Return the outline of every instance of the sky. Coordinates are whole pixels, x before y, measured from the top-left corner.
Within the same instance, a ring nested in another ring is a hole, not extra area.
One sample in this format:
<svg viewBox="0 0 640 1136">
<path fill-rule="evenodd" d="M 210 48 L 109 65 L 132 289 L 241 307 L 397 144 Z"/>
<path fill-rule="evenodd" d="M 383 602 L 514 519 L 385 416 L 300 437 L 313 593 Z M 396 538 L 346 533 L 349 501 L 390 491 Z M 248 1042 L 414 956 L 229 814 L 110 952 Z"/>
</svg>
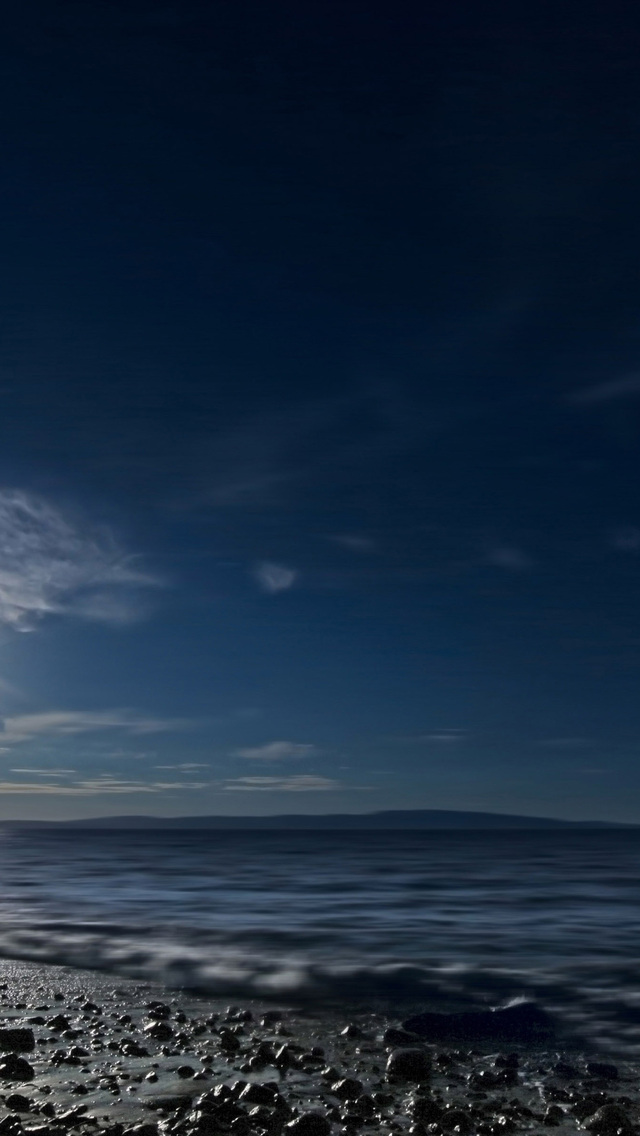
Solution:
<svg viewBox="0 0 640 1136">
<path fill-rule="evenodd" d="M 387 0 L 74 0 L 23 0 L 4 14 L 1 59 L 0 556 L 0 818 L 357 811 L 421 807 L 640 822 L 640 145 L 640 17 L 601 3 L 392 3 Z"/>
</svg>

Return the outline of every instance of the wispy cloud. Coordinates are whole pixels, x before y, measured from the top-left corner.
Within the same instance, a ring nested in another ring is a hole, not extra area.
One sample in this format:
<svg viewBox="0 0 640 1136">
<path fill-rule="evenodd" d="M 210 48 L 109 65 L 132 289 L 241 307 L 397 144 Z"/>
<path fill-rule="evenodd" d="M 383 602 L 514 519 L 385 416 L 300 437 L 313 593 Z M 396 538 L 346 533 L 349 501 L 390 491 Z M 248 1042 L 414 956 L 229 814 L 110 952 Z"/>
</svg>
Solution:
<svg viewBox="0 0 640 1136">
<path fill-rule="evenodd" d="M 183 730 L 194 724 L 192 720 L 161 718 L 143 715 L 131 710 L 83 711 L 71 711 L 56 710 L 8 717 L 0 722 L 0 739 L 6 744 L 22 742 L 42 737 L 70 736 L 114 730 L 120 730 L 130 735 L 146 735 Z"/>
<path fill-rule="evenodd" d="M 313 744 L 303 744 L 284 741 L 275 741 L 258 747 L 242 748 L 234 751 L 234 756 L 254 760 L 276 761 L 285 759 L 310 757 L 320 752 Z"/>
<path fill-rule="evenodd" d="M 533 562 L 529 556 L 520 549 L 508 546 L 501 546 L 490 550 L 487 554 L 485 559 L 488 564 L 510 571 L 520 572 L 528 570 L 533 566 Z"/>
<path fill-rule="evenodd" d="M 290 589 L 298 576 L 297 570 L 271 562 L 261 562 L 254 567 L 253 574 L 255 579 L 262 590 L 267 593 L 274 594 Z"/>
<path fill-rule="evenodd" d="M 145 592 L 160 585 L 160 579 L 142 570 L 135 559 L 122 550 L 109 530 L 90 526 L 67 516 L 43 499 L 25 491 L 0 489 L 0 623 L 21 631 L 33 630 L 44 616 L 57 614 L 110 624 L 128 624 L 147 614 L 147 601 L 142 598 Z"/>
<path fill-rule="evenodd" d="M 583 406 L 596 405 L 612 401 L 640 396 L 640 375 L 633 375 L 580 389 L 569 394 L 566 399 L 570 404 Z"/>
<path fill-rule="evenodd" d="M 593 744 L 589 738 L 577 736 L 560 736 L 541 740 L 539 744 L 544 747 L 559 750 L 579 750 L 590 747 Z"/>
<path fill-rule="evenodd" d="M 387 740 L 394 744 L 417 745 L 431 744 L 431 743 L 447 745 L 453 743 L 459 743 L 468 740 L 469 736 L 469 732 L 465 729 L 461 728 L 452 728 L 445 727 L 418 734 L 392 737 Z"/>
<path fill-rule="evenodd" d="M 199 790 L 208 786 L 206 782 L 141 782 L 103 778 L 98 778 L 63 784 L 48 784 L 40 782 L 22 782 L 6 781 L 0 782 L 0 794 L 75 796 L 117 795 L 126 794 L 153 794 L 186 790 Z"/>
<path fill-rule="evenodd" d="M 634 526 L 625 526 L 614 531 L 611 536 L 610 542 L 613 547 L 622 552 L 638 552 L 640 549 L 640 529 Z"/>
<path fill-rule="evenodd" d="M 339 781 L 319 776 L 309 775 L 298 775 L 289 777 L 247 776 L 229 780 L 224 785 L 225 790 L 231 791 L 254 792 L 304 792 L 335 791 L 346 787 Z"/>
<path fill-rule="evenodd" d="M 333 535 L 326 539 L 356 553 L 367 553 L 375 550 L 375 542 L 370 538 L 362 535 L 354 534 Z"/>
<path fill-rule="evenodd" d="M 162 765 L 155 765 L 153 769 L 166 770 L 193 771 L 195 770 L 209 768 L 209 766 L 203 763 L 185 762 L 185 763 Z"/>
<path fill-rule="evenodd" d="M 57 769 L 47 768 L 25 767 L 11 768 L 10 772 L 14 773 L 31 774 L 49 777 L 67 777 L 78 772 L 74 769 Z"/>
</svg>

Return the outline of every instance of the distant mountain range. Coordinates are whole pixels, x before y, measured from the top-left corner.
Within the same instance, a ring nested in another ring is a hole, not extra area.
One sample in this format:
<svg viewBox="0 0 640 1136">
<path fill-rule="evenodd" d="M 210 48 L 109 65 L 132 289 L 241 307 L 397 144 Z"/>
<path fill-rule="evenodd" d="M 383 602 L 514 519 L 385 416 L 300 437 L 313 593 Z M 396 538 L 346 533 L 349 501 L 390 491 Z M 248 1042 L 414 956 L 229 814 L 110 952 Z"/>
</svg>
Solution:
<svg viewBox="0 0 640 1136">
<path fill-rule="evenodd" d="M 15 827 L 43 827 L 95 829 L 250 830 L 497 830 L 637 828 L 639 825 L 593 821 L 570 821 L 552 818 L 469 811 L 433 810 L 397 810 L 355 814 L 342 813 L 317 815 L 299 814 L 287 814 L 267 816 L 210 816 L 204 815 L 171 817 L 137 816 L 111 816 L 68 821 L 6 821 L 1 823 Z"/>
</svg>

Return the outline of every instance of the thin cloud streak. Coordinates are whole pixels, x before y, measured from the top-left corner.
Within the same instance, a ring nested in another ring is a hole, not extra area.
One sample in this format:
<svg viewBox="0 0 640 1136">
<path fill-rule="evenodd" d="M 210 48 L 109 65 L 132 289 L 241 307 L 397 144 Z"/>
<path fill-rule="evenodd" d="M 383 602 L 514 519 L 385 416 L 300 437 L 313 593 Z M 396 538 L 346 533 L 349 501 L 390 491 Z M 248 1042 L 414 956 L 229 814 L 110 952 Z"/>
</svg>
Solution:
<svg viewBox="0 0 640 1136">
<path fill-rule="evenodd" d="M 640 396 L 640 374 L 580 389 L 568 395 L 567 400 L 570 404 L 582 406 L 596 405 L 617 400 Z"/>
<path fill-rule="evenodd" d="M 234 756 L 251 760 L 268 761 L 275 761 L 293 758 L 305 758 L 315 755 L 319 752 L 313 744 L 302 744 L 285 741 L 275 741 L 262 746 L 245 748 L 234 751 Z"/>
<path fill-rule="evenodd" d="M 346 788 L 344 784 L 336 780 L 319 776 L 309 775 L 301 775 L 283 778 L 266 776 L 247 776 L 227 781 L 224 786 L 225 791 L 254 792 L 310 792 L 335 791 Z"/>
<path fill-rule="evenodd" d="M 0 738 L 6 744 L 23 742 L 42 737 L 71 736 L 113 730 L 120 730 L 130 735 L 136 736 L 178 731 L 192 727 L 196 723 L 189 719 L 165 719 L 142 715 L 130 710 L 86 711 L 65 711 L 58 710 L 3 718 L 1 723 Z"/>
</svg>

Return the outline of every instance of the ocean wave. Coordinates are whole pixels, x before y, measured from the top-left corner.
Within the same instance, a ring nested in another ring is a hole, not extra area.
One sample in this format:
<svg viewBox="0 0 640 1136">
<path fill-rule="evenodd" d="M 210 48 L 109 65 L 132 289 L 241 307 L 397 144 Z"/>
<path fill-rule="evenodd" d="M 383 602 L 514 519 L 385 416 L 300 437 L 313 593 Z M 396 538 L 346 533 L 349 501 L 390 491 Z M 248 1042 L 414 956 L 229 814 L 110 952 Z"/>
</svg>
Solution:
<svg viewBox="0 0 640 1136">
<path fill-rule="evenodd" d="M 572 968 L 550 969 L 481 966 L 444 960 L 422 964 L 399 959 L 346 959 L 339 961 L 303 952 L 248 951 L 231 938 L 192 942 L 154 936 L 128 928 L 103 928 L 88 924 L 62 926 L 58 920 L 54 926 L 5 928 L 0 934 L 0 958 L 97 970 L 218 998 L 285 999 L 318 1006 L 366 1004 L 376 1009 L 381 1003 L 401 1016 L 411 1007 L 450 1011 L 498 1006 L 519 997 L 535 1001 L 554 1016 L 565 1044 L 591 1044 L 603 1051 L 640 1055 L 640 997 L 637 969 L 625 960 L 579 964 Z"/>
</svg>

